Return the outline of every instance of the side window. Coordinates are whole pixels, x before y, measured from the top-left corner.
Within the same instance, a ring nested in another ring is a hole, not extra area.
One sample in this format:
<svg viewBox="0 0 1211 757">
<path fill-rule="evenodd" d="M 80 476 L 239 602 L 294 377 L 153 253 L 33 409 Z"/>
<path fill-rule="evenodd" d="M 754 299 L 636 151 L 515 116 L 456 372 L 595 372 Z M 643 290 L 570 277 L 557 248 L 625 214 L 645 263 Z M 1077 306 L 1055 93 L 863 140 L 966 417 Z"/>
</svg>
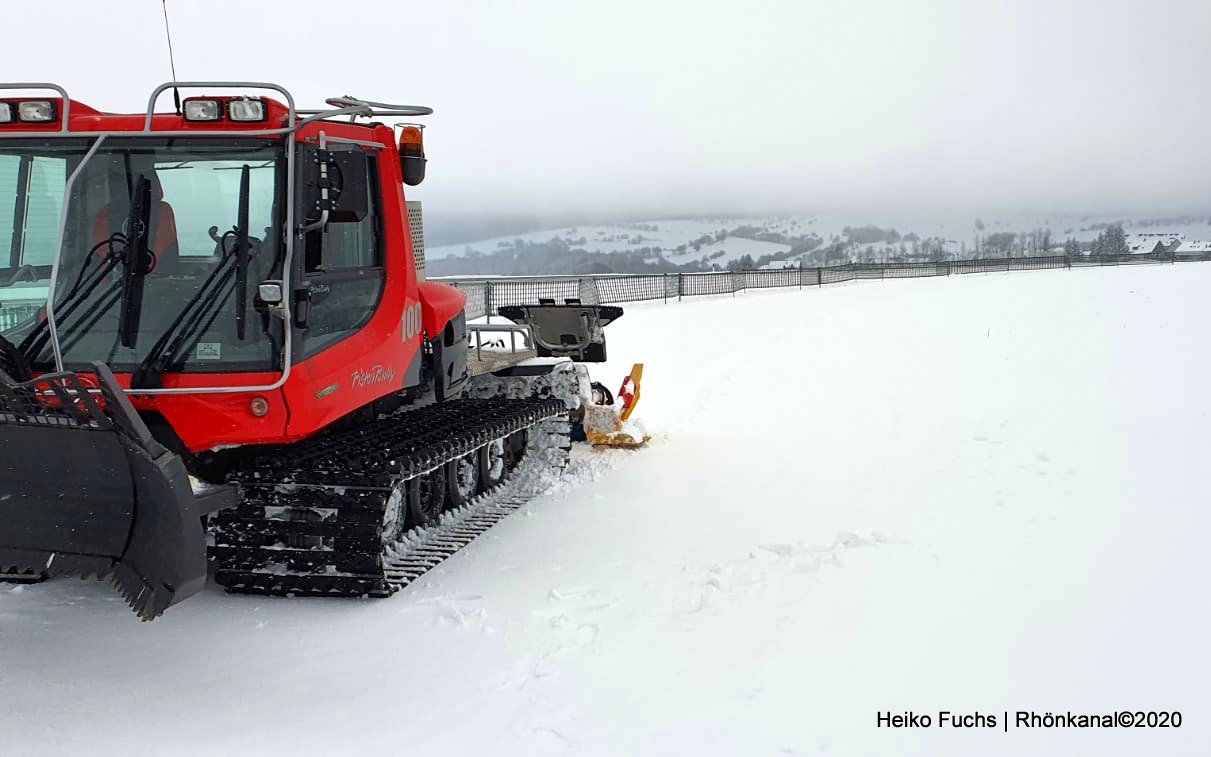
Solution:
<svg viewBox="0 0 1211 757">
<path fill-rule="evenodd" d="M 66 183 L 66 159 L 41 156 L 34 160 L 30 171 L 26 212 L 26 230 L 22 262 L 27 265 L 49 265 L 53 263 L 57 252 L 55 248 L 59 236 L 64 188 Z"/>
<path fill-rule="evenodd" d="M 26 265 L 41 266 L 53 264 L 55 257 L 61 217 L 63 193 L 66 180 L 66 160 L 61 157 L 4 155 L 0 159 L 0 257 L 5 267 Z"/>
<path fill-rule="evenodd" d="M 379 183 L 376 156 L 369 153 L 367 176 L 368 211 L 361 221 L 330 222 L 322 229 L 309 232 L 304 241 L 304 278 L 309 286 L 311 304 L 303 337 L 302 355 L 309 356 L 354 333 L 369 321 L 378 305 L 384 285 L 383 251 Z M 349 149 L 362 148 L 340 145 Z"/>
<path fill-rule="evenodd" d="M 18 179 L 20 171 L 21 158 L 16 155 L 0 155 L 0 268 L 6 268 L 15 263 L 19 265 L 19 240 L 14 240 L 13 236 L 15 227 L 14 223 L 18 197 Z M 17 253 L 16 260 L 10 259 L 10 252 L 15 249 Z"/>
</svg>

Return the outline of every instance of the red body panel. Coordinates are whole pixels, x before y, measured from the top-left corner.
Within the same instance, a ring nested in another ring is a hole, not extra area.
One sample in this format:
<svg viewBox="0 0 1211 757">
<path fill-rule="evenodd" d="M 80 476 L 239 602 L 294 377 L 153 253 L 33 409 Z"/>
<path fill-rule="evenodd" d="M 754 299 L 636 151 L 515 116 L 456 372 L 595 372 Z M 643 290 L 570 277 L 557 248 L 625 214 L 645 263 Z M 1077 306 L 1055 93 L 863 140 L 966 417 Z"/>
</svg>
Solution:
<svg viewBox="0 0 1211 757">
<path fill-rule="evenodd" d="M 466 293 L 448 285 L 425 281 L 418 285 L 422 309 L 422 322 L 424 331 L 431 339 L 441 334 L 447 323 L 464 309 L 466 301 Z"/>
<path fill-rule="evenodd" d="M 403 390 L 408 369 L 422 349 L 424 336 L 438 336 L 449 321 L 463 309 L 465 294 L 449 286 L 428 282 L 418 284 L 397 148 L 391 127 L 331 121 L 310 123 L 292 136 L 298 142 L 316 142 L 321 130 L 328 136 L 377 144 L 385 274 L 383 294 L 370 322 L 356 334 L 291 367 L 287 382 L 276 391 L 149 395 L 130 396 L 137 409 L 162 413 L 188 450 L 199 451 L 234 445 L 285 443 L 305 438 L 372 401 Z M 189 130 L 205 136 L 208 131 L 242 129 L 253 131 L 284 127 L 289 112 L 283 105 L 267 98 L 268 120 L 260 123 L 188 122 L 173 114 L 154 115 L 153 130 Z M 74 100 L 70 112 L 70 132 L 142 131 L 146 115 L 104 115 Z M 170 374 L 163 376 L 163 388 L 272 385 L 279 377 L 273 373 Z M 3 124 L 0 128 L 34 132 L 58 131 L 60 123 L 45 124 Z M 261 418 L 251 413 L 250 402 L 258 396 L 268 401 L 270 411 Z M 121 374 L 118 382 L 129 387 L 129 375 Z"/>
</svg>

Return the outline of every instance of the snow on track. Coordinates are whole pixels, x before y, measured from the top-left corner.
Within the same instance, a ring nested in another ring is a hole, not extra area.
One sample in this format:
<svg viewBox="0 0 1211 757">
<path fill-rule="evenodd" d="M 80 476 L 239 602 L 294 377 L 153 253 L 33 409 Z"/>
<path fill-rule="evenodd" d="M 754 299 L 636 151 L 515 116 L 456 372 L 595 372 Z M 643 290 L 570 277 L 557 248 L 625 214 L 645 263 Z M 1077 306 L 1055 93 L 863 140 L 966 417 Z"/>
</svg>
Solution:
<svg viewBox="0 0 1211 757">
<path fill-rule="evenodd" d="M 212 587 L 151 624 L 138 624 L 106 586 L 71 579 L 0 591 L 0 686 L 8 694 L 0 725 L 0 751 L 16 754 L 347 754 L 826 754 L 830 755 L 1203 754 L 1211 741 L 1204 542 L 1210 529 L 1211 366 L 1205 333 L 1211 318 L 1211 265 L 1038 272 L 883 282 L 635 306 L 609 331 L 612 361 L 594 375 L 616 385 L 633 359 L 647 362 L 640 415 L 654 440 L 639 453 L 577 451 L 570 477 L 396 597 L 380 601 L 279 599 L 224 595 Z M 875 728 L 877 711 L 956 712 L 1182 710 L 1184 727 L 1170 730 L 899 730 Z"/>
</svg>

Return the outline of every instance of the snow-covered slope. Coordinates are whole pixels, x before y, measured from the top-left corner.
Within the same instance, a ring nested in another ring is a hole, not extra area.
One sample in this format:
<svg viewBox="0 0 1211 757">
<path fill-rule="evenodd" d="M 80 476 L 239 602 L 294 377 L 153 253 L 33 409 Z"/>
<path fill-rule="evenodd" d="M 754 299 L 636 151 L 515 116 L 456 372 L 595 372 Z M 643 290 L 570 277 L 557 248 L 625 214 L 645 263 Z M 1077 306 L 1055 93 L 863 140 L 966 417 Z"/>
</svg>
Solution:
<svg viewBox="0 0 1211 757">
<path fill-rule="evenodd" d="M 773 255 L 785 252 L 791 249 L 790 245 L 734 236 L 730 236 L 722 240 L 704 244 L 697 250 L 691 247 L 682 252 L 668 251 L 663 256 L 672 263 L 682 264 L 698 260 L 705 260 L 719 266 L 725 266 L 730 262 L 748 255 L 755 260 L 764 255 Z"/>
<path fill-rule="evenodd" d="M 212 588 L 150 624 L 138 624 L 108 588 L 71 579 L 0 593 L 0 752 L 15 754 L 237 754 L 1204 755 L 1211 740 L 1205 541 L 1210 529 L 1211 373 L 1204 328 L 1211 319 L 1211 264 L 1041 272 L 882 282 L 631 307 L 610 331 L 611 363 L 595 372 L 614 385 L 635 358 L 648 364 L 639 413 L 655 436 L 650 448 L 632 454 L 579 451 L 571 477 L 408 590 L 386 601 L 288 600 L 224 595 Z M 1179 729 L 890 729 L 876 727 L 876 712 L 1008 712 L 1111 713 L 1120 709 L 1183 711 Z"/>
</svg>

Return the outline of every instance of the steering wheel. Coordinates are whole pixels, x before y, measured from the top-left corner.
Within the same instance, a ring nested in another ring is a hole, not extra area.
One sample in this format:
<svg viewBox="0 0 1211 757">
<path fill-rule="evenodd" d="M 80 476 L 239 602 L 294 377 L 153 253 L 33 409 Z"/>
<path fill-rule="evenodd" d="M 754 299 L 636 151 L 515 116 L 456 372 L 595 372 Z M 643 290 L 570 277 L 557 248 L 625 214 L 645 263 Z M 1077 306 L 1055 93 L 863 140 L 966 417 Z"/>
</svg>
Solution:
<svg viewBox="0 0 1211 757">
<path fill-rule="evenodd" d="M 236 234 L 234 230 L 230 230 L 219 235 L 218 226 L 210 226 L 207 233 L 216 245 L 216 255 L 224 258 L 232 252 L 227 247 L 226 239 L 232 238 L 232 249 L 234 249 L 234 238 Z M 249 258 L 255 258 L 260 251 L 263 243 L 261 239 L 251 235 L 248 236 L 248 254 Z"/>
</svg>

